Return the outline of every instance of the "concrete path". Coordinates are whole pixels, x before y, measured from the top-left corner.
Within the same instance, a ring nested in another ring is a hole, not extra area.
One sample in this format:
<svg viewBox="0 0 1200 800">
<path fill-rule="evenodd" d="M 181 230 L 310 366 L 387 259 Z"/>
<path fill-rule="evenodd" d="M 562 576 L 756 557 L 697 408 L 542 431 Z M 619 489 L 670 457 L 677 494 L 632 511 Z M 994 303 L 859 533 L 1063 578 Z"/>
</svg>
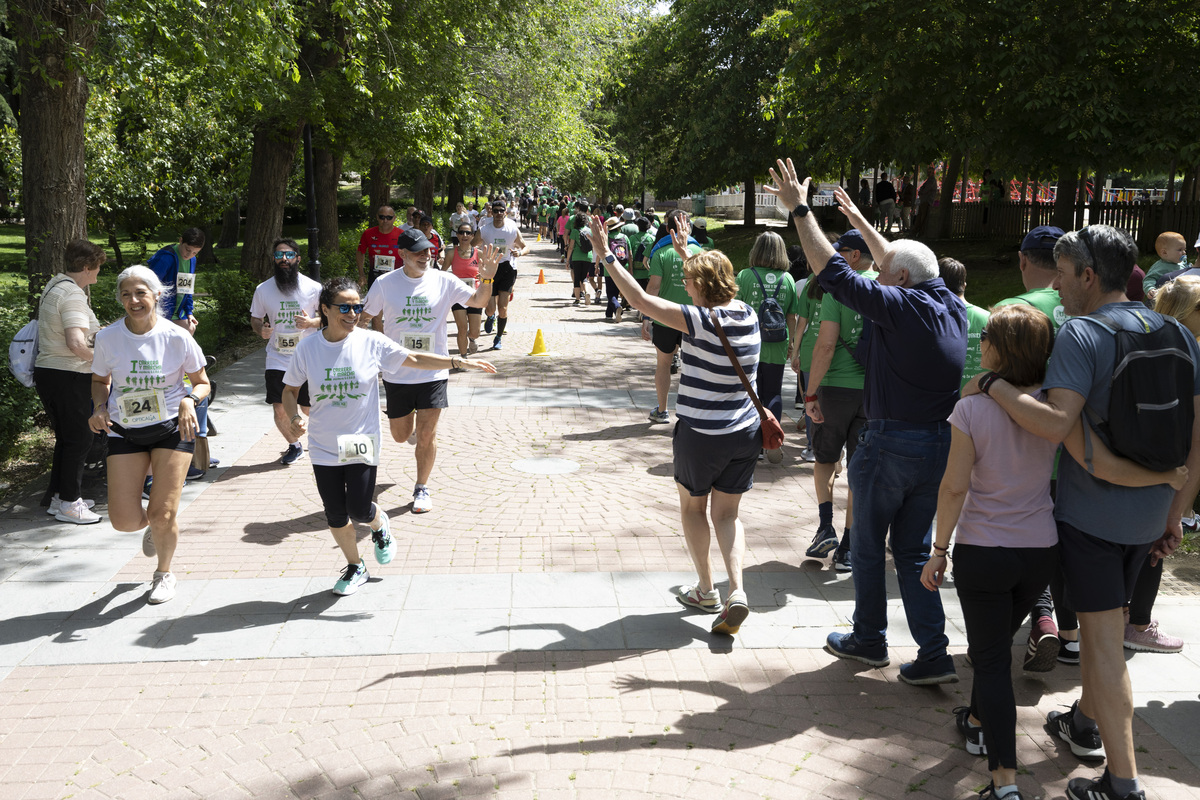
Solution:
<svg viewBox="0 0 1200 800">
<path fill-rule="evenodd" d="M 328 593 L 342 565 L 322 516 L 307 460 L 286 468 L 276 462 L 282 445 L 262 396 L 262 352 L 221 372 L 212 450 L 223 466 L 184 491 L 176 600 L 157 607 L 144 603 L 153 564 L 140 555 L 140 535 L 114 532 L 106 522 L 80 529 L 55 522 L 36 506 L 37 488 L 0 514 L 0 792 L 2 798 L 581 798 L 598 797 L 965 798 L 987 784 L 986 762 L 965 754 L 950 711 L 968 701 L 971 675 L 955 592 L 942 592 L 961 684 L 918 690 L 897 681 L 898 664 L 916 655 L 890 578 L 892 666 L 872 670 L 834 659 L 820 649 L 829 631 L 846 629 L 854 607 L 852 579 L 802 555 L 816 525 L 811 466 L 799 461 L 800 439 L 790 432 L 783 465 L 761 464 L 742 508 L 747 534 L 747 590 L 753 613 L 736 638 L 711 636 L 712 617 L 680 607 L 671 589 L 690 580 L 671 468 L 670 426 L 651 426 L 653 355 L 632 321 L 605 323 L 602 307 L 572 307 L 569 278 L 547 244 L 523 261 L 503 351 L 484 353 L 500 374 L 456 373 L 441 424 L 431 514 L 410 514 L 414 462 L 409 444 L 385 444 L 377 499 L 389 510 L 400 547 L 391 565 L 375 567 L 363 541 L 373 581 L 348 599 Z M 1149 798 L 1200 797 L 1200 602 L 1195 569 L 1167 574 L 1155 613 L 1164 629 L 1188 641 L 1181 655 L 1130 654 L 1139 763 Z M 1098 774 L 1042 728 L 1045 713 L 1078 695 L 1078 669 L 1062 666 L 1045 676 L 1017 676 L 1020 784 L 1027 797 L 1061 797 L 1069 777 Z M 557 358 L 527 357 L 539 329 Z"/>
</svg>

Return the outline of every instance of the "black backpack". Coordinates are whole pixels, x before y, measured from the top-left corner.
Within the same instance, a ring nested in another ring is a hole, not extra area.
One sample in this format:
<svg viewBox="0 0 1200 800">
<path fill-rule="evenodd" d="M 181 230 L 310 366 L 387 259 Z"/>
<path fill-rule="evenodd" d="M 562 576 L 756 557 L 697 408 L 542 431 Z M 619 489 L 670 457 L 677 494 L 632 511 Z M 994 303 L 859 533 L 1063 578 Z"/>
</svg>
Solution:
<svg viewBox="0 0 1200 800">
<path fill-rule="evenodd" d="M 788 334 L 786 317 L 777 299 L 780 290 L 783 284 L 782 277 L 776 285 L 773 296 L 767 295 L 762 279 L 755 269 L 751 268 L 753 273 L 759 284 L 763 299 L 757 311 L 762 342 L 767 343 L 787 342 Z"/>
<path fill-rule="evenodd" d="M 586 228 L 579 229 L 578 244 L 579 252 L 585 255 L 588 255 L 592 253 L 592 245 L 589 237 L 590 229 Z"/>
<path fill-rule="evenodd" d="M 1163 471 L 1176 468 L 1186 462 L 1190 449 L 1194 410 L 1193 402 L 1195 365 L 1180 327 L 1168 319 L 1156 330 L 1151 330 L 1140 312 L 1134 312 L 1143 323 L 1143 331 L 1124 330 L 1114 318 L 1101 314 L 1093 314 L 1085 316 L 1114 335 L 1116 354 L 1111 382 L 1107 420 L 1101 422 L 1094 409 L 1085 406 L 1085 411 L 1092 425 L 1102 436 L 1113 451 L 1152 470 Z"/>
</svg>

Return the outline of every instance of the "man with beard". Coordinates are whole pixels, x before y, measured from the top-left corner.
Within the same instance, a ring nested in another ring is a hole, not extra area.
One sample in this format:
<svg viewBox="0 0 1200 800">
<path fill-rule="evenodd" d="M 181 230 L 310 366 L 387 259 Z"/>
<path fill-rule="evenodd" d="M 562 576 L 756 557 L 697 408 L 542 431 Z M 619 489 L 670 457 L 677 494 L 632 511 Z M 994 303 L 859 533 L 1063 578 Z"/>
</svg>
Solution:
<svg viewBox="0 0 1200 800">
<path fill-rule="evenodd" d="M 294 463 L 304 454 L 303 446 L 291 433 L 292 427 L 283 405 L 283 379 L 299 340 L 320 328 L 319 303 L 321 284 L 302 274 L 299 268 L 299 247 L 293 239 L 280 238 L 273 244 L 274 276 L 256 286 L 250 311 L 252 328 L 268 342 L 265 371 L 266 403 L 272 405 L 275 423 L 288 445 L 279 462 L 286 465 Z M 307 384 L 300 387 L 299 405 L 307 415 L 310 403 Z"/>
</svg>

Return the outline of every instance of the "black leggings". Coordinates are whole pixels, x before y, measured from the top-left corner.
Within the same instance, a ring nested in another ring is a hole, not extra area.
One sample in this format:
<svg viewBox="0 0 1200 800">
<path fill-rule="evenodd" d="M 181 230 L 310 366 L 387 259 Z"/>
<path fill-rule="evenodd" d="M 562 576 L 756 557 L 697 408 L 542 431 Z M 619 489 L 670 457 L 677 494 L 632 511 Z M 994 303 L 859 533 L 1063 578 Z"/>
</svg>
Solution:
<svg viewBox="0 0 1200 800">
<path fill-rule="evenodd" d="M 313 469 L 318 491 L 323 503 L 327 523 L 330 528 L 341 528 L 347 525 L 351 519 L 361 523 L 368 523 L 375 519 L 376 509 L 372 499 L 375 488 L 377 467 L 360 464 L 349 464 L 334 466 L 314 465 Z"/>
<path fill-rule="evenodd" d="M 85 461 L 95 437 L 87 424 L 92 412 L 91 386 L 92 374 L 45 368 L 35 368 L 34 374 L 37 391 L 55 434 L 55 444 L 47 494 L 52 495 L 58 493 L 62 502 L 72 502 L 80 498 Z"/>
<path fill-rule="evenodd" d="M 1059 548 L 1006 548 L 956 544 L 954 550 L 953 577 L 963 614 L 974 675 L 970 707 L 973 714 L 980 719 L 988 750 L 989 770 L 1017 767 L 1015 748 L 1016 709 L 1011 674 L 1013 638 L 1053 573 L 1058 572 Z"/>
<path fill-rule="evenodd" d="M 1158 593 L 1164 566 L 1164 560 L 1160 559 L 1156 565 L 1152 566 L 1148 555 L 1136 579 L 1131 600 L 1129 604 L 1129 623 L 1135 625 L 1148 625 L 1152 619 L 1152 610 Z"/>
</svg>

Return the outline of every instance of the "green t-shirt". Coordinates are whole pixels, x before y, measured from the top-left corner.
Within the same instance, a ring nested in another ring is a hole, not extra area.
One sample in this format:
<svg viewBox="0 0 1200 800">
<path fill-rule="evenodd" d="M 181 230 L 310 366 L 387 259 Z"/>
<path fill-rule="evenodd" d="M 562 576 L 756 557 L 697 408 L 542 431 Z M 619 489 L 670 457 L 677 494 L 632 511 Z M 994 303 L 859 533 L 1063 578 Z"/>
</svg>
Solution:
<svg viewBox="0 0 1200 800">
<path fill-rule="evenodd" d="M 1179 263 L 1174 263 L 1159 259 L 1145 274 L 1145 278 L 1143 281 L 1143 290 L 1148 293 L 1153 289 L 1156 289 L 1161 277 L 1173 272 L 1188 268 L 1186 257 Z"/>
<path fill-rule="evenodd" d="M 737 297 L 757 312 L 763 298 L 758 278 L 761 279 L 768 296 L 774 297 L 786 315 L 796 315 L 800 310 L 793 278 L 785 271 L 749 268 L 745 268 L 735 276 L 738 287 Z M 779 365 L 787 362 L 788 341 L 779 342 L 761 342 L 760 363 Z"/>
<path fill-rule="evenodd" d="M 577 229 L 572 226 L 568 226 L 569 234 L 569 238 L 574 244 L 571 254 L 571 262 L 576 263 L 580 262 L 587 263 L 593 263 L 593 254 L 591 250 L 584 251 L 580 244 L 580 240 L 590 236 L 590 228 Z"/>
<path fill-rule="evenodd" d="M 987 310 L 964 301 L 966 307 L 968 319 L 968 343 L 962 379 L 960 389 L 972 378 L 982 371 L 981 364 L 981 332 L 985 326 L 989 316 Z"/>
<path fill-rule="evenodd" d="M 653 245 L 655 237 L 653 233 L 648 231 L 644 233 L 639 233 L 630 239 L 634 258 L 634 264 L 632 270 L 632 274 L 635 279 L 649 279 L 650 273 L 645 264 L 645 260 L 649 255 L 649 251 Z M 644 249 L 641 258 L 636 257 L 639 248 Z"/>
<path fill-rule="evenodd" d="M 1061 326 L 1068 318 L 1064 311 L 1058 291 L 1052 288 L 1043 288 L 1029 291 L 1020 295 L 1002 300 L 996 303 L 994 308 L 1020 303 L 1029 305 L 1041 311 L 1051 319 L 1056 334 Z"/>
<path fill-rule="evenodd" d="M 657 295 L 668 302 L 683 305 L 692 305 L 691 299 L 683 285 L 682 259 L 672 245 L 668 243 L 659 248 L 650 260 L 649 273 L 651 277 L 657 276 L 662 278 Z M 696 245 L 689 245 L 689 255 L 701 253 L 701 248 Z M 656 325 L 661 324 L 655 321 Z"/>
<path fill-rule="evenodd" d="M 820 322 L 837 322 L 840 326 L 839 336 L 845 342 L 845 346 L 840 342 L 836 342 L 829 368 L 821 382 L 822 386 L 856 389 L 863 389 L 865 374 L 863 366 L 856 361 L 849 351 L 855 348 L 863 331 L 863 320 L 861 315 L 846 307 L 831 296 L 827 294 L 820 306 Z M 867 278 L 874 279 L 878 276 L 875 271 L 868 270 L 860 274 Z"/>
<path fill-rule="evenodd" d="M 806 320 L 806 327 L 801 336 L 800 349 L 800 367 L 802 372 L 807 372 L 811 370 L 812 357 L 819 328 L 820 315 L 823 298 L 815 299 L 809 296 L 807 285 L 798 292 L 798 316 Z M 807 280 L 816 280 L 811 277 Z"/>
</svg>

